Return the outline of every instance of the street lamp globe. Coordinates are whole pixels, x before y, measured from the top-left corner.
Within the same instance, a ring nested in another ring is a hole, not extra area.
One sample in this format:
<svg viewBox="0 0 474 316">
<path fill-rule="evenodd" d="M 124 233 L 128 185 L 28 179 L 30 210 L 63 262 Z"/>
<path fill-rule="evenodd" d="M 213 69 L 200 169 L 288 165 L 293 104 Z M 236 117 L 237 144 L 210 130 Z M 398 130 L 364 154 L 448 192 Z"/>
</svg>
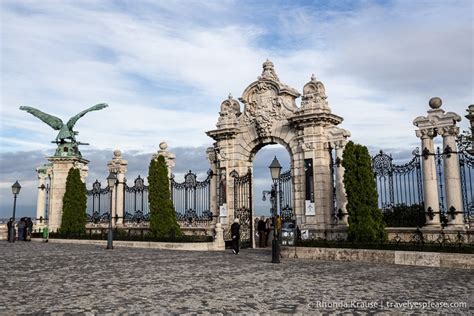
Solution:
<svg viewBox="0 0 474 316">
<path fill-rule="evenodd" d="M 272 162 L 269 167 L 271 175 L 273 181 L 277 181 L 280 177 L 282 167 L 281 166 L 276 156 L 275 156 Z"/>
<path fill-rule="evenodd" d="M 21 185 L 20 185 L 17 180 L 12 186 L 12 192 L 14 195 L 19 194 L 21 189 Z"/>
</svg>

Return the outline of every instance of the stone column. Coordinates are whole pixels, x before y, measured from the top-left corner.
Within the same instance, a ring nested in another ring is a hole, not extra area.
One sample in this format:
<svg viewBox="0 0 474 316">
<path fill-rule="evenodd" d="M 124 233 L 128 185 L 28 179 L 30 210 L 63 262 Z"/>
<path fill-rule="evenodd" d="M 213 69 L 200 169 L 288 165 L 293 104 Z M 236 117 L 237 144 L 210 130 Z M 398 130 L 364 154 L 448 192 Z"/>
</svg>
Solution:
<svg viewBox="0 0 474 316">
<path fill-rule="evenodd" d="M 39 228 L 45 226 L 45 211 L 46 203 L 47 185 L 46 180 L 50 171 L 51 166 L 47 165 L 40 166 L 36 169 L 38 176 L 38 190 L 37 201 L 36 222 L 36 226 Z M 42 221 L 39 220 L 42 218 Z"/>
<path fill-rule="evenodd" d="M 215 238 L 214 242 L 216 245 L 217 250 L 225 250 L 224 231 L 224 230 L 221 223 L 216 223 L 215 232 Z"/>
<path fill-rule="evenodd" d="M 111 161 L 107 164 L 109 172 L 113 172 L 116 173 L 117 179 L 117 184 L 114 189 L 112 195 L 112 216 L 118 215 L 118 219 L 116 223 L 113 221 L 114 225 L 121 226 L 123 225 L 123 221 L 124 211 L 123 207 L 124 205 L 124 198 L 125 174 L 127 171 L 128 162 L 122 158 L 122 154 L 120 150 L 114 150 L 114 156 Z"/>
<path fill-rule="evenodd" d="M 458 153 L 457 152 L 456 137 L 459 133 L 459 128 L 452 126 L 450 127 L 445 127 L 439 130 L 440 135 L 443 137 L 444 159 L 444 174 L 446 193 L 446 204 L 448 220 L 448 226 L 454 228 L 462 228 L 463 224 L 463 207 L 461 189 L 460 169 Z"/>
<path fill-rule="evenodd" d="M 343 181 L 344 177 L 345 169 L 342 165 L 342 159 L 344 148 L 348 141 L 340 141 L 335 143 L 336 159 L 335 177 L 336 195 L 336 209 L 337 215 L 343 216 L 337 221 L 339 225 L 348 226 L 347 198 L 345 188 Z"/>
<path fill-rule="evenodd" d="M 54 156 L 47 159 L 52 163 L 51 172 L 52 173 L 50 193 L 49 216 L 49 230 L 53 232 L 57 231 L 61 224 L 63 202 L 63 198 L 66 188 L 66 181 L 68 173 L 71 168 L 78 168 L 81 172 L 81 179 L 84 180 L 87 175 L 87 168 L 88 160 L 78 157 L 54 157 Z"/>
<path fill-rule="evenodd" d="M 453 112 L 446 112 L 441 108 L 442 104 L 442 100 L 438 97 L 434 97 L 429 100 L 430 109 L 426 117 L 421 116 L 414 119 L 413 124 L 419 128 L 415 134 L 422 139 L 422 157 L 424 197 L 425 210 L 427 218 L 427 226 L 440 227 L 439 211 L 438 188 L 434 151 L 433 138 L 439 133 L 444 136 L 446 134 L 444 138 L 445 166 L 445 173 L 447 200 L 449 200 L 447 207 L 449 211 L 452 205 L 457 211 L 462 211 L 462 203 L 460 191 L 459 169 L 457 153 L 457 147 L 455 141 L 455 136 L 458 132 L 455 123 L 460 121 L 461 117 L 457 114 Z M 447 151 L 451 151 L 450 156 L 455 158 L 447 158 Z M 453 225 L 458 222 L 454 219 L 451 219 Z"/>
<path fill-rule="evenodd" d="M 435 129 L 431 128 L 416 130 L 416 135 L 421 138 L 422 155 L 423 185 L 424 204 L 426 217 L 426 226 L 432 226 L 440 227 L 439 205 L 438 186 L 436 167 L 435 154 L 433 139 L 436 135 Z"/>
</svg>

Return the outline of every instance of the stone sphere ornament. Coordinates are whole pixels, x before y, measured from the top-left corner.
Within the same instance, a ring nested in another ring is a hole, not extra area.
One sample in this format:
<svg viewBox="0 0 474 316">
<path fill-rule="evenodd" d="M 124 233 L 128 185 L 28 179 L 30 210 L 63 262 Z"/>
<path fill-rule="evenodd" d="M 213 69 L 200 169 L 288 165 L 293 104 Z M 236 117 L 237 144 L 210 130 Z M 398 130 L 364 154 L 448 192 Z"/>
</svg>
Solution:
<svg viewBox="0 0 474 316">
<path fill-rule="evenodd" d="M 429 106 L 433 109 L 437 109 L 441 107 L 442 103 L 442 102 L 441 98 L 437 97 L 434 97 L 429 100 Z"/>
<path fill-rule="evenodd" d="M 165 150 L 169 147 L 168 146 L 166 142 L 162 142 L 159 144 L 159 148 L 162 150 Z"/>
</svg>

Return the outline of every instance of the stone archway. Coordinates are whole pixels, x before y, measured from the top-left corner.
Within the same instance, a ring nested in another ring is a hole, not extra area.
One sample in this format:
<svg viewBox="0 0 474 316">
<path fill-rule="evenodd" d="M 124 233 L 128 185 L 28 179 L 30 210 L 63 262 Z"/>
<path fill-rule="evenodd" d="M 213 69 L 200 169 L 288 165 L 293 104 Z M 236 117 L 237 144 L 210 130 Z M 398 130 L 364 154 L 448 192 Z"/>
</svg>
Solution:
<svg viewBox="0 0 474 316">
<path fill-rule="evenodd" d="M 229 225 L 233 220 L 235 208 L 232 172 L 242 175 L 252 168 L 253 157 L 258 150 L 267 144 L 279 144 L 284 146 L 290 154 L 294 210 L 298 224 L 302 230 L 308 230 L 312 236 L 332 238 L 330 234 L 339 228 L 345 229 L 347 222 L 345 192 L 342 184 L 343 168 L 332 159 L 333 151 L 340 160 L 347 139 L 350 135 L 349 131 L 336 127 L 343 121 L 342 117 L 332 114 L 328 104 L 324 85 L 313 76 L 303 89 L 301 105 L 297 106 L 296 101 L 301 95 L 297 90 L 281 82 L 276 73 L 272 62 L 267 60 L 263 65 L 262 75 L 247 87 L 238 101 L 231 96 L 222 102 L 216 129 L 206 133 L 215 140 L 214 146 L 207 150 L 212 169 L 218 176 L 213 179 L 216 194 L 212 200 L 212 209 L 219 210 L 220 221 L 224 225 Z M 239 100 L 244 106 L 242 112 Z M 339 211 L 339 219 L 334 215 Z M 334 204 L 334 191 L 337 198 Z M 225 183 L 226 189 L 221 188 Z"/>
</svg>

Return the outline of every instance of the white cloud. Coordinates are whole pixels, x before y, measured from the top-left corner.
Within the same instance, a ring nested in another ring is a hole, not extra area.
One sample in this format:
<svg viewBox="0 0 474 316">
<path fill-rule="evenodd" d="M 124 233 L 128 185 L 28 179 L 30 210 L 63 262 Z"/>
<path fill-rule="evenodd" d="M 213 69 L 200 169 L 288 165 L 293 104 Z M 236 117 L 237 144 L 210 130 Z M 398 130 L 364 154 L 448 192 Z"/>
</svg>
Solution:
<svg viewBox="0 0 474 316">
<path fill-rule="evenodd" d="M 52 155 L 56 132 L 29 114 L 18 110 L 19 105 L 34 106 L 65 120 L 85 108 L 100 102 L 110 103 L 110 108 L 88 114 L 78 122 L 79 140 L 92 143 L 82 151 L 121 149 L 146 153 L 155 151 L 162 140 L 166 140 L 170 146 L 204 148 L 213 142 L 204 132 L 215 127 L 220 104 L 230 91 L 236 98 L 260 74 L 262 61 L 271 58 L 281 81 L 300 90 L 314 72 L 325 85 L 333 113 L 344 116 L 343 127 L 350 130 L 355 141 L 376 148 L 406 149 L 418 144 L 412 124 L 413 118 L 426 113 L 428 99 L 433 96 L 442 96 L 445 109 L 464 115 L 466 107 L 474 101 L 474 52 L 473 9 L 471 1 L 440 2 L 428 1 L 397 1 L 380 4 L 372 1 L 329 3 L 323 6 L 272 3 L 268 2 L 245 3 L 230 1 L 141 1 L 137 2 L 51 1 L 1 1 L 0 152 L 6 153 L 25 150 L 45 150 Z M 185 166 L 189 157 L 179 157 Z M 466 120 L 460 126 L 467 129 Z M 93 164 L 95 157 L 88 157 Z"/>
</svg>

